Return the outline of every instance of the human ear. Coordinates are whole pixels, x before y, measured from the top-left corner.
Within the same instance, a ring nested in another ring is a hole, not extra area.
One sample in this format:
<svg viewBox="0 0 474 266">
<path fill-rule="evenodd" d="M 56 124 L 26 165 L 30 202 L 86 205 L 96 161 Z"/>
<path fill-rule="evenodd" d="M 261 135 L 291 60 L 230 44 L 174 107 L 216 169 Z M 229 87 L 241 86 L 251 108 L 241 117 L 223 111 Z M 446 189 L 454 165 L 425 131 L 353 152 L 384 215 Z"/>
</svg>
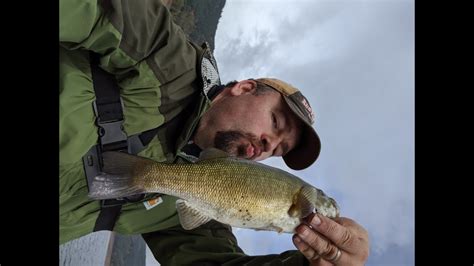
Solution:
<svg viewBox="0 0 474 266">
<path fill-rule="evenodd" d="M 257 85 L 255 81 L 251 80 L 244 80 L 239 82 L 234 86 L 235 87 L 230 88 L 230 93 L 234 96 L 243 95 L 241 94 L 251 93 L 255 90 Z"/>
</svg>

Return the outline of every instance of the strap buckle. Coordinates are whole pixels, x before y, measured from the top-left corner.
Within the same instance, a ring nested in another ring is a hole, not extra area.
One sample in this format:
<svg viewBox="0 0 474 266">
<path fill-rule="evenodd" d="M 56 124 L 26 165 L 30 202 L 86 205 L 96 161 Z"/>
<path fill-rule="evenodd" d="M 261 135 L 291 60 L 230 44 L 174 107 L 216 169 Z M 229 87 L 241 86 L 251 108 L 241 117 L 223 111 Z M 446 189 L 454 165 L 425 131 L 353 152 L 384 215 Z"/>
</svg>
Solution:
<svg viewBox="0 0 474 266">
<path fill-rule="evenodd" d="M 124 130 L 123 125 L 123 118 L 108 121 L 100 118 L 98 114 L 97 104 L 95 100 L 93 103 L 93 109 L 96 116 L 96 123 L 99 129 L 98 130 L 100 141 L 100 145 L 103 151 L 108 151 L 112 150 L 119 151 L 124 151 L 131 152 L 128 144 L 128 139 L 127 135 Z M 120 97 L 120 103 L 123 110 L 123 103 Z"/>
</svg>

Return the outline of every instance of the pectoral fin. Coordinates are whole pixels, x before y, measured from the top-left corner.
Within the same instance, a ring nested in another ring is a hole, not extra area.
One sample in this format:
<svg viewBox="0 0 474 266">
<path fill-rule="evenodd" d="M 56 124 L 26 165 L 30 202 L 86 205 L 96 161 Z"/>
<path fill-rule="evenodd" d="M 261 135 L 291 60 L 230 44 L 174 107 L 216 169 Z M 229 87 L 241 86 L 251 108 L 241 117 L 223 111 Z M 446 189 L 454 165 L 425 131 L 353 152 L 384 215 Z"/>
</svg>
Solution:
<svg viewBox="0 0 474 266">
<path fill-rule="evenodd" d="M 211 218 L 202 213 L 202 212 L 193 206 L 188 202 L 180 199 L 176 201 L 176 206 L 178 213 L 179 219 L 181 224 L 184 229 L 189 230 L 193 229 L 201 225 L 206 223 L 211 220 Z"/>
<path fill-rule="evenodd" d="M 288 211 L 288 214 L 292 217 L 297 217 L 302 218 L 307 216 L 312 213 L 315 207 L 314 203 L 316 202 L 317 196 L 317 189 L 313 187 L 309 186 L 303 186 L 300 191 L 295 194 L 293 198 L 293 204 Z"/>
</svg>

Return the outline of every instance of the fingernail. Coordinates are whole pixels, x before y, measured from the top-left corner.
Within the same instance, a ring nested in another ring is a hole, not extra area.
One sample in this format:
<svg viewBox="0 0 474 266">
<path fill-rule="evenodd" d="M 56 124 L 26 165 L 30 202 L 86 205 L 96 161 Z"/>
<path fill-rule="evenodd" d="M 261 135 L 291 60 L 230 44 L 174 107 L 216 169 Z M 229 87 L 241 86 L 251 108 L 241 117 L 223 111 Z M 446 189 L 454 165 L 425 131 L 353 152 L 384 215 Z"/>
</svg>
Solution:
<svg viewBox="0 0 474 266">
<path fill-rule="evenodd" d="M 296 243 L 301 243 L 301 239 L 297 236 L 296 237 L 295 235 L 294 240 Z"/>
<path fill-rule="evenodd" d="M 320 224 L 321 222 L 321 221 L 317 214 L 313 217 L 311 224 L 316 226 Z"/>
</svg>

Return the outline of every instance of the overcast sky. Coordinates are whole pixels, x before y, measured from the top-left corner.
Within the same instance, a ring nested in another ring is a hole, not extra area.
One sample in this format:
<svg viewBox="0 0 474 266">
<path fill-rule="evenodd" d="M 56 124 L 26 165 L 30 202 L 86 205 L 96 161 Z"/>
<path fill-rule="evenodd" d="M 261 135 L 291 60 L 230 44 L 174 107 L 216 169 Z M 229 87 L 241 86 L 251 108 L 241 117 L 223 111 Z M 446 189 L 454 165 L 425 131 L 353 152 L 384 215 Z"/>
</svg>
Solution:
<svg viewBox="0 0 474 266">
<path fill-rule="evenodd" d="M 339 202 L 343 216 L 352 218 L 369 230 L 371 245 L 371 256 L 367 265 L 413 265 L 414 233 L 414 5 L 412 1 L 393 0 L 307 1 L 247 1 L 227 0 L 219 23 L 215 43 L 215 54 L 223 82 L 268 76 L 280 78 L 299 88 L 309 100 L 316 114 L 315 127 L 322 139 L 322 151 L 317 163 L 302 171 L 293 171 L 285 166 L 280 159 L 270 159 L 262 162 L 285 169 L 293 173 L 325 191 Z M 241 229 L 234 229 L 242 248 L 249 254 L 279 253 L 294 248 L 290 235 Z"/>
<path fill-rule="evenodd" d="M 316 114 L 315 127 L 322 141 L 322 152 L 317 162 L 307 169 L 300 171 L 291 171 L 280 159 L 272 158 L 263 162 L 283 169 L 299 176 L 336 199 L 341 207 L 341 215 L 352 218 L 369 230 L 371 253 L 367 265 L 414 265 L 414 3 L 409 0 L 376 0 L 250 1 L 227 0 L 218 27 L 215 43 L 215 54 L 223 82 L 268 76 L 282 79 L 299 88 L 309 100 Z M 252 255 L 278 253 L 294 248 L 290 235 L 233 228 L 238 240 L 245 253 Z M 147 264 L 153 259 L 148 255 Z"/>
</svg>

